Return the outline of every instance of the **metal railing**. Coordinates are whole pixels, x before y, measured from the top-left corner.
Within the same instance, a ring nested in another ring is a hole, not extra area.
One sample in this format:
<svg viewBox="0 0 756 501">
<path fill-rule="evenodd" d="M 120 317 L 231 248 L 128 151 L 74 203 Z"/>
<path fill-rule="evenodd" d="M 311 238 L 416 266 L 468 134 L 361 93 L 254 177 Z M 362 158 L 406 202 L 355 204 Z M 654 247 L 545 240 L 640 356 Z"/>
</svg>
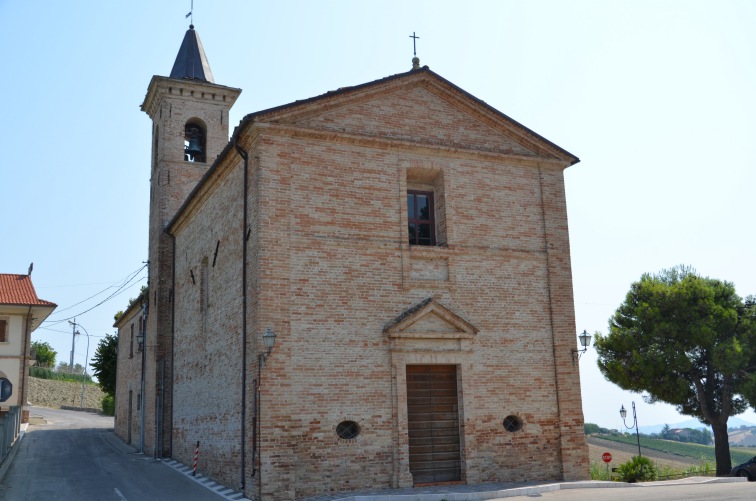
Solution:
<svg viewBox="0 0 756 501">
<path fill-rule="evenodd" d="M 21 421 L 21 406 L 11 406 L 9 411 L 0 417 L 0 466 L 5 460 L 7 455 L 20 433 Z"/>
</svg>

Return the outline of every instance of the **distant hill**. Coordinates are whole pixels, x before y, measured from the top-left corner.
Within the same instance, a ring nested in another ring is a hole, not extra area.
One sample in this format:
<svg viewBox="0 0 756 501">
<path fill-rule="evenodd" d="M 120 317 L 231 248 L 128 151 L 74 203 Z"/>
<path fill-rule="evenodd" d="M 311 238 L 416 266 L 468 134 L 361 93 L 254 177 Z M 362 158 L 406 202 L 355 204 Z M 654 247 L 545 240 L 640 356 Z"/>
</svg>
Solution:
<svg viewBox="0 0 756 501">
<path fill-rule="evenodd" d="M 710 428 L 696 419 L 690 419 L 685 421 L 676 423 L 666 423 L 647 426 L 639 426 L 639 432 L 646 434 L 659 434 L 666 424 L 667 424 L 672 428 L 689 428 L 693 429 Z M 742 426 L 749 427 L 756 427 L 756 424 L 751 423 L 737 417 L 731 417 L 728 421 L 728 428 L 732 428 L 734 427 L 738 428 Z"/>
<path fill-rule="evenodd" d="M 734 431 L 729 431 L 729 443 L 734 446 L 743 447 L 756 447 L 756 428 L 751 427 L 749 428 L 745 428 Z"/>
</svg>

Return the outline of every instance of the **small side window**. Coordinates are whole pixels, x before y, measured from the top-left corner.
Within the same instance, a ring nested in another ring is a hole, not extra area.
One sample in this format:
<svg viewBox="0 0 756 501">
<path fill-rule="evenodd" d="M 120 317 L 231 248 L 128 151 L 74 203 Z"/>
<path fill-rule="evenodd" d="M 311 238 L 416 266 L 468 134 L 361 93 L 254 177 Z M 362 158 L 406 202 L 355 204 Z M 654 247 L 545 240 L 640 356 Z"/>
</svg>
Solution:
<svg viewBox="0 0 756 501">
<path fill-rule="evenodd" d="M 360 433 L 360 427 L 356 422 L 352 421 L 343 421 L 337 425 L 336 430 L 337 435 L 342 439 L 348 440 L 355 439 Z"/>
<path fill-rule="evenodd" d="M 201 261 L 200 274 L 200 311 L 205 314 L 210 304 L 209 295 L 210 297 L 210 279 L 208 265 L 208 258 L 206 257 Z"/>
<path fill-rule="evenodd" d="M 522 420 L 518 417 L 513 415 L 509 415 L 504 419 L 503 423 L 503 427 L 509 432 L 514 432 L 518 431 L 522 428 L 523 424 Z"/>
</svg>

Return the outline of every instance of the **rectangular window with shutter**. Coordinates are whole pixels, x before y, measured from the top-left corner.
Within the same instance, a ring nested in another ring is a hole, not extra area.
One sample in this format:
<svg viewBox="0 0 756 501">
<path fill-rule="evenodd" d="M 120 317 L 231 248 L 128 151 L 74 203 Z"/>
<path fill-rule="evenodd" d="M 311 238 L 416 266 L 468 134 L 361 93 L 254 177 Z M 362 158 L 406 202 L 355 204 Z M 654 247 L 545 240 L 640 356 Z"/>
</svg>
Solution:
<svg viewBox="0 0 756 501">
<path fill-rule="evenodd" d="M 436 244 L 435 237 L 435 225 L 433 209 L 433 193 L 425 191 L 407 190 L 407 206 L 409 238 L 410 245 L 419 245 L 432 246 Z"/>
</svg>

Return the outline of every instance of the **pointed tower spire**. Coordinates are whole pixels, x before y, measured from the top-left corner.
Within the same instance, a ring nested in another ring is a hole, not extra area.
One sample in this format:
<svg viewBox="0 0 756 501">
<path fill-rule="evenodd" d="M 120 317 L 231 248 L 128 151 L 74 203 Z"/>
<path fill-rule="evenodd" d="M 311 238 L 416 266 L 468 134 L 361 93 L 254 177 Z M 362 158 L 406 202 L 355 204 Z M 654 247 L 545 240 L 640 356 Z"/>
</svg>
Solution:
<svg viewBox="0 0 756 501">
<path fill-rule="evenodd" d="M 170 78 L 197 80 L 214 83 L 214 79 L 201 42 L 199 37 L 192 24 L 187 31 L 182 43 L 170 74 Z"/>
</svg>

